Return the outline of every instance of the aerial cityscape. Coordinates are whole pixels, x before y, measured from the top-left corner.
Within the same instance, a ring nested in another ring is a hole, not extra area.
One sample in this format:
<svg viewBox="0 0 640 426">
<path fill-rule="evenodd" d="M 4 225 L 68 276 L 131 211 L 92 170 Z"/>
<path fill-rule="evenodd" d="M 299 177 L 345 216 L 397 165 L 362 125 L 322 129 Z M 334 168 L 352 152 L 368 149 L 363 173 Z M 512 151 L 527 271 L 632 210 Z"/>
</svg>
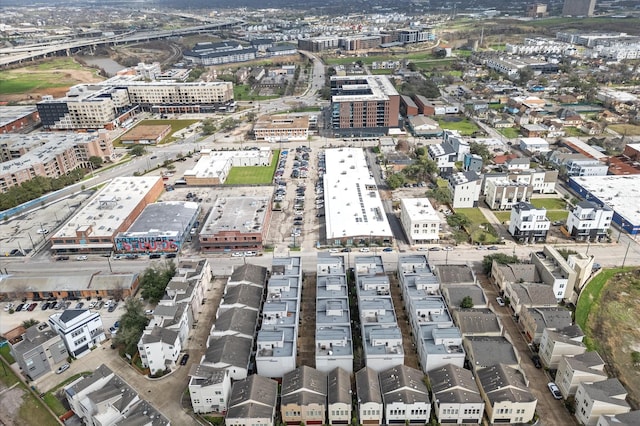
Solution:
<svg viewBox="0 0 640 426">
<path fill-rule="evenodd" d="M 640 3 L 634 0 L 466 1 L 342 2 L 154 0 L 105 2 L 6 0 L 0 8 L 0 425 L 146 426 L 197 425 L 277 426 L 294 425 L 536 425 L 640 426 L 640 49 Z"/>
</svg>

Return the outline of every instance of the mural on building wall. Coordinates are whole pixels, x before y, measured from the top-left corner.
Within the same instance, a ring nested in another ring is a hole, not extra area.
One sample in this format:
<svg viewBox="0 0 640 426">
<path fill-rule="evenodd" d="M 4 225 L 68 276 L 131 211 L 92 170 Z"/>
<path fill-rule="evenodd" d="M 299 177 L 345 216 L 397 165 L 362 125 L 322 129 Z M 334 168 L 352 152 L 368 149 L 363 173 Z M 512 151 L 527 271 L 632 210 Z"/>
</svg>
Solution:
<svg viewBox="0 0 640 426">
<path fill-rule="evenodd" d="M 161 252 L 178 252 L 180 247 L 180 242 L 175 240 L 174 237 L 162 236 L 164 237 L 120 237 L 116 238 L 115 244 L 117 252 L 136 253 Z"/>
</svg>

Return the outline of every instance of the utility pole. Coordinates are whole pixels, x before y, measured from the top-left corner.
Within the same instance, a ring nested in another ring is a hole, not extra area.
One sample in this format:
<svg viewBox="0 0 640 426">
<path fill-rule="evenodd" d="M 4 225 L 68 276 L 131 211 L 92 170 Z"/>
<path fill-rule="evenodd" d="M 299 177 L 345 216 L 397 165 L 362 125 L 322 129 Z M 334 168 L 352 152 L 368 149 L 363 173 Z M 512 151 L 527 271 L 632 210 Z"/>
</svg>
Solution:
<svg viewBox="0 0 640 426">
<path fill-rule="evenodd" d="M 624 268 L 626 261 L 626 260 L 630 246 L 630 242 L 629 240 L 625 253 L 622 264 L 622 268 Z"/>
</svg>

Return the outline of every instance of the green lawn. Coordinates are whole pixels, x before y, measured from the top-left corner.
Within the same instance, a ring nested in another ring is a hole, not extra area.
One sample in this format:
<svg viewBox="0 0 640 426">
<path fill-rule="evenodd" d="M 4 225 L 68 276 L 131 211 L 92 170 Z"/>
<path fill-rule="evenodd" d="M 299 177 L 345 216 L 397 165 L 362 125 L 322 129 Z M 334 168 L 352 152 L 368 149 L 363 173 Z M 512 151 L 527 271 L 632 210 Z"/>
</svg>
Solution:
<svg viewBox="0 0 640 426">
<path fill-rule="evenodd" d="M 437 181 L 437 187 L 442 188 L 448 188 L 448 182 L 446 179 L 440 178 L 438 176 Z"/>
<path fill-rule="evenodd" d="M 424 70 L 430 70 L 434 68 L 445 67 L 458 59 L 454 58 L 447 58 L 445 59 L 437 59 L 422 61 L 418 62 L 418 61 L 414 62 L 417 69 Z"/>
<path fill-rule="evenodd" d="M 564 131 L 566 136 L 569 137 L 579 137 L 584 136 L 584 133 L 577 128 L 575 127 L 564 127 L 562 130 Z"/>
<path fill-rule="evenodd" d="M 568 211 L 551 211 L 547 210 L 546 217 L 551 221 L 566 221 L 567 218 L 569 213 Z"/>
<path fill-rule="evenodd" d="M 631 136 L 636 136 L 640 135 L 640 126 L 631 124 L 616 124 L 607 126 L 608 129 L 611 129 L 618 133 L 622 135 Z"/>
<path fill-rule="evenodd" d="M 498 219 L 501 223 L 506 222 L 510 220 L 510 216 L 511 212 L 509 211 L 493 211 L 494 214 Z"/>
<path fill-rule="evenodd" d="M 53 426 L 59 425 L 57 419 L 52 416 L 41 401 L 29 391 L 27 387 L 17 377 L 9 367 L 0 370 L 0 380 L 5 386 L 10 387 L 19 382 L 16 387 L 24 392 L 21 405 L 19 409 L 15 424 L 24 425 Z"/>
<path fill-rule="evenodd" d="M 353 57 L 333 58 L 327 57 L 322 60 L 328 65 L 348 65 L 360 61 L 364 64 L 370 65 L 374 62 L 393 61 L 397 61 L 403 59 L 407 59 L 414 62 L 418 65 L 418 61 L 421 61 L 433 58 L 433 55 L 429 52 L 417 52 L 419 53 L 407 54 L 402 54 L 394 55 L 394 54 L 374 56 L 360 57 Z"/>
<path fill-rule="evenodd" d="M 510 127 L 512 128 L 504 128 L 496 129 L 496 130 L 507 138 L 512 139 L 516 138 L 520 136 L 519 131 L 514 127 Z"/>
<path fill-rule="evenodd" d="M 371 73 L 374 75 L 390 75 L 392 74 L 394 70 L 390 69 L 374 69 L 376 70 L 371 70 Z"/>
<path fill-rule="evenodd" d="M 436 120 L 439 124 L 442 129 L 453 130 L 459 131 L 461 135 L 471 135 L 475 132 L 479 130 L 477 125 L 471 121 L 465 118 L 458 121 L 449 121 L 442 118 L 436 118 Z"/>
<path fill-rule="evenodd" d="M 473 242 L 480 242 L 484 244 L 489 244 L 499 242 L 500 239 L 495 230 L 485 217 L 479 208 L 457 208 L 454 213 L 465 215 L 472 223 L 466 229 L 467 233 L 470 235 Z"/>
<path fill-rule="evenodd" d="M 271 165 L 267 167 L 263 166 L 239 167 L 233 167 L 224 183 L 230 185 L 264 184 L 268 184 L 272 182 L 276 167 L 277 167 L 279 156 L 279 150 L 273 150 L 273 159 Z"/>
<path fill-rule="evenodd" d="M 539 208 L 545 208 L 548 210 L 565 210 L 566 206 L 566 200 L 559 198 L 532 198 L 531 203 L 534 207 Z"/>
<path fill-rule="evenodd" d="M 63 415 L 67 411 L 64 406 L 61 402 L 55 395 L 58 390 L 80 378 L 90 375 L 93 372 L 82 372 L 74 375 L 68 378 L 51 389 L 44 394 L 43 400 L 48 407 L 58 416 Z"/>
<path fill-rule="evenodd" d="M 234 98 L 236 101 L 257 100 L 265 100 L 272 99 L 280 97 L 276 95 L 263 96 L 255 94 L 251 89 L 249 85 L 240 84 L 236 85 L 234 84 L 233 88 L 234 92 Z"/>
<path fill-rule="evenodd" d="M 8 364 L 12 365 L 15 361 L 15 360 L 10 353 L 10 347 L 8 344 L 0 348 L 0 356 L 6 360 Z"/>
<path fill-rule="evenodd" d="M 617 273 L 633 269 L 635 268 L 626 268 L 604 269 L 582 289 L 576 308 L 575 315 L 575 323 L 580 326 L 583 331 L 588 332 L 587 324 L 588 318 L 591 311 L 597 309 L 599 303 L 602 290 L 606 283 Z M 585 341 L 588 350 L 595 350 L 595 342 L 587 335 Z"/>
<path fill-rule="evenodd" d="M 65 70 L 79 70 L 84 68 L 81 65 L 75 62 L 71 58 L 49 61 L 23 68 L 12 70 L 6 70 L 0 73 L 0 95 L 8 95 L 28 93 L 37 90 L 41 90 L 49 88 L 69 87 L 78 83 L 78 81 L 70 76 Z"/>
</svg>

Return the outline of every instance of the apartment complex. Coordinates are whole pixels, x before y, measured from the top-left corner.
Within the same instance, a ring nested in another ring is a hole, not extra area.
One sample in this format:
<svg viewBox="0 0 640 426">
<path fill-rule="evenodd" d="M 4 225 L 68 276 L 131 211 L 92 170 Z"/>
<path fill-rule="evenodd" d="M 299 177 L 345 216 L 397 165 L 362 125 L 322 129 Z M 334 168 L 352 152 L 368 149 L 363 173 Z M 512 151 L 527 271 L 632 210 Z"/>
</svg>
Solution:
<svg viewBox="0 0 640 426">
<path fill-rule="evenodd" d="M 566 228 L 568 233 L 574 238 L 579 241 L 598 241 L 607 237 L 611 224 L 613 216 L 613 210 L 606 205 L 600 206 L 592 201 L 581 201 L 576 205 L 567 218 Z"/>
<path fill-rule="evenodd" d="M 0 193 L 5 193 L 11 188 L 19 185 L 32 179 L 37 176 L 52 178 L 57 178 L 79 168 L 90 168 L 89 157 L 99 157 L 104 161 L 110 161 L 114 152 L 113 144 L 104 132 L 83 134 L 69 133 L 53 134 L 49 133 L 25 134 L 12 133 L 0 135 Z"/>
<path fill-rule="evenodd" d="M 374 75 L 365 75 L 361 76 L 332 76 L 330 81 L 331 89 L 331 128 L 336 136 L 378 136 L 387 134 L 390 129 L 399 127 L 399 120 L 400 95 L 386 76 Z"/>
<path fill-rule="evenodd" d="M 180 82 L 158 81 L 148 82 L 140 81 L 138 76 L 118 76 L 99 83 L 77 85 L 72 87 L 64 98 L 45 97 L 37 105 L 43 128 L 53 130 L 116 128 L 140 110 L 161 113 L 191 112 L 195 113 L 206 112 L 225 111 L 233 106 L 233 84 L 229 82 Z"/>
<path fill-rule="evenodd" d="M 441 220 L 428 198 L 416 198 L 408 199 L 401 199 L 401 206 L 400 219 L 403 229 L 411 244 L 421 244 L 437 242 L 439 239 L 439 233 L 441 224 Z"/>
</svg>

